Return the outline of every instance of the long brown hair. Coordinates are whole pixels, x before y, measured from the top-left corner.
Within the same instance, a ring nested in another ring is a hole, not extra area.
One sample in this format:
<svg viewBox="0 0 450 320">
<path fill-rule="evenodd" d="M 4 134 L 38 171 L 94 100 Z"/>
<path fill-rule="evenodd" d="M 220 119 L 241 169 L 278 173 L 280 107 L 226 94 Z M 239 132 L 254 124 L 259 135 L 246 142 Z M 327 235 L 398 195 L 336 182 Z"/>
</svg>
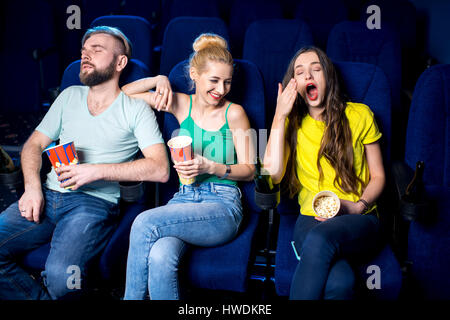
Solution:
<svg viewBox="0 0 450 320">
<path fill-rule="evenodd" d="M 333 64 L 326 54 L 318 48 L 314 47 L 304 47 L 295 54 L 290 63 L 283 79 L 283 89 L 294 76 L 295 61 L 302 54 L 308 52 L 315 52 L 319 59 L 326 81 L 325 97 L 322 103 L 325 107 L 321 115 L 322 119 L 325 123 L 325 131 L 322 138 L 317 159 L 317 165 L 319 173 L 319 186 L 323 178 L 323 171 L 319 161 L 323 156 L 334 169 L 336 173 L 334 181 L 334 185 L 346 193 L 361 194 L 358 190 L 360 185 L 364 187 L 364 182 L 355 174 L 352 141 L 352 136 L 348 120 L 345 113 L 347 99 L 341 90 L 337 73 Z M 300 184 L 296 172 L 297 144 L 297 133 L 303 119 L 308 113 L 308 107 L 300 94 L 297 94 L 292 110 L 288 117 L 289 121 L 286 136 L 286 140 L 290 147 L 291 155 L 287 165 L 286 173 L 283 180 L 283 184 L 288 190 L 291 197 L 298 193 L 300 188 Z"/>
</svg>

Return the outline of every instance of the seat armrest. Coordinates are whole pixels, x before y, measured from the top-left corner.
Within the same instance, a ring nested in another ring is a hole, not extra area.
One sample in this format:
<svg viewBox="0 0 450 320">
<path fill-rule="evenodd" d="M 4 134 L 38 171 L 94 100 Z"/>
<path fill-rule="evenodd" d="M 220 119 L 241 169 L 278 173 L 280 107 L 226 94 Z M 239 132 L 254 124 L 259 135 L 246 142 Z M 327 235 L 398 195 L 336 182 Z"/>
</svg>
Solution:
<svg viewBox="0 0 450 320">
<path fill-rule="evenodd" d="M 401 161 L 395 161 L 392 166 L 392 175 L 397 197 L 396 200 L 400 201 L 402 197 L 405 193 L 407 187 L 409 183 L 412 179 L 414 175 L 414 171 L 405 163 Z"/>
<path fill-rule="evenodd" d="M 399 212 L 401 217 L 406 221 L 425 220 L 430 210 L 430 204 L 426 196 L 424 187 L 417 198 L 411 199 L 405 196 L 406 189 L 414 176 L 414 171 L 403 162 L 394 162 L 392 169 L 393 178 L 397 193 L 397 198 L 399 206 Z"/>
</svg>

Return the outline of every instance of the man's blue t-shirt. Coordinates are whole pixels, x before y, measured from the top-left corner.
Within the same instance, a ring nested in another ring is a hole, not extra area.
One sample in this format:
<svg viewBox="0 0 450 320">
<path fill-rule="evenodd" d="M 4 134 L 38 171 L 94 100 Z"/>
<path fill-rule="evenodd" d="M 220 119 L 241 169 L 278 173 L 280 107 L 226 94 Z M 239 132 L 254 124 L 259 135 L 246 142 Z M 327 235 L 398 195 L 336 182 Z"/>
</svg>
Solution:
<svg viewBox="0 0 450 320">
<path fill-rule="evenodd" d="M 147 147 L 159 143 L 164 143 L 153 111 L 143 100 L 131 98 L 121 92 L 110 106 L 99 115 L 94 116 L 88 111 L 87 98 L 89 87 L 85 86 L 71 86 L 63 91 L 57 98 L 41 122 L 36 129 L 53 140 L 59 139 L 61 144 L 73 141 L 79 158 L 79 163 L 101 164 L 129 162 L 133 160 L 139 149 L 143 150 Z M 77 190 L 112 202 L 117 203 L 120 196 L 120 192 L 118 182 L 104 181 L 96 181 L 81 187 Z M 68 189 L 60 188 L 60 183 L 57 178 L 53 168 L 47 176 L 46 187 L 59 192 L 75 192 Z"/>
</svg>

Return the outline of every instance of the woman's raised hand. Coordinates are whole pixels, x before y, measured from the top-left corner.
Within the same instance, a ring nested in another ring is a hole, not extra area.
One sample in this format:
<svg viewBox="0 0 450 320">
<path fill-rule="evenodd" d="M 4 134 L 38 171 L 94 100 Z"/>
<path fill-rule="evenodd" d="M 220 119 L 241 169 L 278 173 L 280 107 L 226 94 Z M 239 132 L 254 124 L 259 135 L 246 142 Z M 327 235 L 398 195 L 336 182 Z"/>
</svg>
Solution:
<svg viewBox="0 0 450 320">
<path fill-rule="evenodd" d="M 154 108 L 158 110 L 159 111 L 163 110 L 164 111 L 169 111 L 171 107 L 173 94 L 172 91 L 170 83 L 167 77 L 165 76 L 158 76 L 158 79 L 156 85 L 154 98 Z"/>
<path fill-rule="evenodd" d="M 278 116 L 287 117 L 291 111 L 296 98 L 297 97 L 296 80 L 292 78 L 289 82 L 285 89 L 283 90 L 282 86 L 279 82 L 278 87 L 278 93 L 277 100 L 276 113 Z"/>
</svg>

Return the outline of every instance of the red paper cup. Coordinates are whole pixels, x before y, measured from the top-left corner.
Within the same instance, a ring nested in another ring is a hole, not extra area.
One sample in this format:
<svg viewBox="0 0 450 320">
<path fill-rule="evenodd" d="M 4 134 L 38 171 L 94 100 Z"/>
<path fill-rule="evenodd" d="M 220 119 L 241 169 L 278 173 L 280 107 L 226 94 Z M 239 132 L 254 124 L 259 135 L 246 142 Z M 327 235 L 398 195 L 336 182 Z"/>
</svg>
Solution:
<svg viewBox="0 0 450 320">
<path fill-rule="evenodd" d="M 169 147 L 172 159 L 175 163 L 194 159 L 193 158 L 192 138 L 188 136 L 178 136 L 168 140 L 167 144 Z M 189 185 L 195 182 L 195 178 L 186 179 L 179 176 L 180 181 L 182 184 Z"/>
<path fill-rule="evenodd" d="M 52 165 L 55 170 L 62 166 L 78 164 L 78 159 L 75 147 L 73 142 L 67 142 L 69 143 L 62 144 L 49 148 L 45 149 L 46 154 L 47 154 Z M 69 186 L 64 188 L 69 190 L 73 186 Z M 61 181 L 62 184 L 64 182 L 68 179 Z"/>
</svg>

